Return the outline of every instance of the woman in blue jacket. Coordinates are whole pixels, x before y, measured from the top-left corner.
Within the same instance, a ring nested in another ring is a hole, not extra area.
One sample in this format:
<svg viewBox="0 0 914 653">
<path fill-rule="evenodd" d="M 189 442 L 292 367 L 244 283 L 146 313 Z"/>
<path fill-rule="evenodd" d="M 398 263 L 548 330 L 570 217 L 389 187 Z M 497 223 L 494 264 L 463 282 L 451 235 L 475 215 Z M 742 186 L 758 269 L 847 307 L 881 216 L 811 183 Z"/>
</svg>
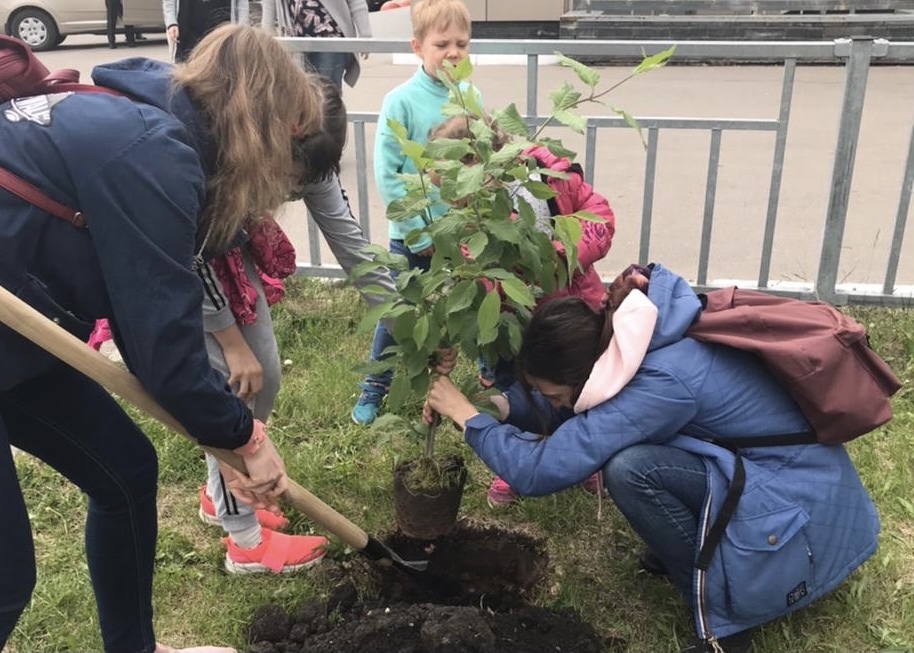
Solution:
<svg viewBox="0 0 914 653">
<path fill-rule="evenodd" d="M 531 393 L 509 392 L 494 399 L 503 420 L 479 413 L 445 376 L 433 381 L 427 405 L 465 428 L 465 439 L 487 465 L 524 496 L 544 495 L 575 485 L 599 470 L 616 505 L 648 547 L 641 563 L 650 571 L 667 574 L 691 606 L 697 639 L 686 651 L 748 652 L 753 627 L 805 606 L 834 588 L 875 551 L 879 527 L 877 514 L 843 446 L 813 445 L 739 447 L 746 484 L 724 532 L 716 534 L 714 529 L 738 465 L 734 453 L 710 440 L 764 437 L 812 431 L 790 396 L 750 353 L 689 339 L 685 332 L 701 311 L 700 301 L 684 279 L 655 263 L 641 280 L 619 305 L 597 314 L 577 298 L 555 299 L 536 312 L 526 331 L 518 365 Z"/>
<path fill-rule="evenodd" d="M 85 229 L 70 223 L 0 189 L 0 284 L 84 341 L 97 318 L 107 317 L 124 361 L 150 394 L 203 445 L 234 450 L 244 456 L 248 475 L 225 471 L 234 495 L 258 508 L 277 510 L 276 500 L 287 484 L 283 463 L 260 424 L 208 363 L 201 313 L 203 290 L 193 262 L 207 260 L 229 246 L 247 217 L 275 210 L 298 185 L 305 168 L 295 157 L 299 142 L 319 127 L 321 99 L 314 77 L 301 71 L 271 37 L 251 27 L 227 26 L 208 34 L 185 64 L 177 66 L 136 58 L 95 68 L 93 81 L 119 93 L 61 93 L 18 99 L 0 105 L 0 165 L 63 205 L 80 210 Z M 3 326 L 0 331 L 0 628 L 1 650 L 30 598 L 36 575 L 29 520 L 18 483 L 10 445 L 31 453 L 59 471 L 88 495 L 85 545 L 104 649 L 107 653 L 170 653 L 174 649 L 156 643 L 153 630 L 152 581 L 156 535 L 157 458 L 151 442 L 102 388 Z M 198 653 L 233 650 L 203 646 Z"/>
</svg>

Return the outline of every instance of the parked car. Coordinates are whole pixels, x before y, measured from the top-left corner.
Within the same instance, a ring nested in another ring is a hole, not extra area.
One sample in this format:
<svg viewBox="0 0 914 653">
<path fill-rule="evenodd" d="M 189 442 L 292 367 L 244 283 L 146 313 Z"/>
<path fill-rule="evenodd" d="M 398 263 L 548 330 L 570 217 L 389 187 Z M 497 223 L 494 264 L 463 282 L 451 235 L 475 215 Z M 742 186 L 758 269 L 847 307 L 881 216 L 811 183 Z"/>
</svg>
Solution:
<svg viewBox="0 0 914 653">
<path fill-rule="evenodd" d="M 34 51 L 44 51 L 52 49 L 64 41 L 67 36 L 73 34 L 106 34 L 106 15 L 105 0 L 0 0 L 0 22 L 6 34 L 24 40 Z M 161 0 L 127 0 L 124 4 L 124 24 L 132 25 L 145 32 L 165 30 Z"/>
</svg>

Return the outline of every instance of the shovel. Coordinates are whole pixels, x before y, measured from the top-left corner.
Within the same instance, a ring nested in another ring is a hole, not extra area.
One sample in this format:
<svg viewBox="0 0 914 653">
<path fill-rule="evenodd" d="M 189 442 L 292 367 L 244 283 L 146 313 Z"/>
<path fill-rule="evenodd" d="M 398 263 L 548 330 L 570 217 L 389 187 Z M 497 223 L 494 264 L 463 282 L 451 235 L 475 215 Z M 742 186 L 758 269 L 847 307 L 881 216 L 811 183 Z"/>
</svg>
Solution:
<svg viewBox="0 0 914 653">
<path fill-rule="evenodd" d="M 0 322 L 12 329 L 80 372 L 97 382 L 110 392 L 118 395 L 174 431 L 199 444 L 191 435 L 144 390 L 136 377 L 87 345 L 4 288 L 0 285 Z M 326 530 L 335 535 L 345 544 L 370 559 L 389 565 L 414 576 L 426 570 L 429 561 L 409 561 L 403 559 L 383 543 L 371 536 L 293 480 L 288 478 L 288 487 L 282 496 L 291 505 Z M 245 473 L 243 458 L 232 451 L 201 446 L 207 453 Z"/>
</svg>

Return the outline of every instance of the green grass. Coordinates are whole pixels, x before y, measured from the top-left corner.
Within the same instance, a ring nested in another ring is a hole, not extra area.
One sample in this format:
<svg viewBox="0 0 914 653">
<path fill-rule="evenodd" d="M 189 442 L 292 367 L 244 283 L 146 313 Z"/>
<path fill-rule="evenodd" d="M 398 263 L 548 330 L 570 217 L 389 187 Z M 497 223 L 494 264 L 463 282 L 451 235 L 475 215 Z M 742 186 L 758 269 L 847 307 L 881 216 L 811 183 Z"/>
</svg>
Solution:
<svg viewBox="0 0 914 653">
<path fill-rule="evenodd" d="M 359 375 L 352 369 L 367 356 L 371 334 L 355 333 L 363 308 L 356 292 L 317 281 L 296 281 L 274 313 L 282 360 L 286 361 L 283 387 L 271 424 L 271 434 L 283 453 L 290 476 L 374 535 L 392 529 L 391 470 L 397 459 L 414 456 L 419 444 L 404 437 L 386 438 L 350 423 L 349 410 L 356 397 Z M 914 650 L 914 448 L 914 394 L 909 383 L 914 373 L 914 311 L 854 309 L 853 313 L 870 328 L 872 342 L 906 384 L 894 400 L 895 418 L 886 428 L 851 443 L 849 447 L 883 520 L 878 553 L 833 593 L 810 608 L 761 628 L 756 653 Z M 575 608 L 601 632 L 632 653 L 674 651 L 692 632 L 684 604 L 666 583 L 637 573 L 639 542 L 610 502 L 603 501 L 600 519 L 596 499 L 576 489 L 493 513 L 485 506 L 484 495 L 490 476 L 450 426 L 442 426 L 439 439 L 442 450 L 463 451 L 469 459 L 470 475 L 461 514 L 533 532 L 545 539 L 552 562 L 547 580 L 535 592 L 535 601 L 546 606 Z M 155 592 L 158 639 L 179 644 L 210 642 L 245 647 L 245 626 L 253 609 L 270 601 L 291 606 L 307 598 L 326 594 L 329 584 L 318 568 L 310 574 L 286 577 L 234 577 L 223 572 L 219 529 L 205 526 L 196 519 L 197 491 L 206 473 L 200 455 L 182 439 L 146 418 L 137 416 L 160 451 L 160 525 Z M 17 653 L 100 650 L 100 640 L 82 547 L 84 498 L 50 469 L 22 455 L 16 460 L 34 531 L 39 570 L 33 601 L 21 619 L 7 650 Z M 292 515 L 294 532 L 309 532 L 313 526 L 301 515 Z M 355 554 L 338 545 L 331 555 L 342 563 Z"/>
</svg>

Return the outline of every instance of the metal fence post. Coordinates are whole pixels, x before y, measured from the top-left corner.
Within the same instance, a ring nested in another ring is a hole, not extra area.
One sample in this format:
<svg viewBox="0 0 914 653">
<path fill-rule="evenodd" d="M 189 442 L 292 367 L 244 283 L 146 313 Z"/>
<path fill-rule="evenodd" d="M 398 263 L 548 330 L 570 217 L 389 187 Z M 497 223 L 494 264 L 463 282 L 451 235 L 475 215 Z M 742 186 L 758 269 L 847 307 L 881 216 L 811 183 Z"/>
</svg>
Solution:
<svg viewBox="0 0 914 653">
<path fill-rule="evenodd" d="M 837 298 L 836 285 L 850 192 L 865 96 L 870 62 L 874 52 L 874 40 L 870 37 L 854 37 L 850 39 L 842 39 L 835 42 L 835 57 L 847 57 L 845 83 L 826 218 L 823 233 L 823 240 L 816 282 L 816 294 L 821 299 L 834 303 Z M 884 40 L 881 44 L 887 48 Z"/>
</svg>

